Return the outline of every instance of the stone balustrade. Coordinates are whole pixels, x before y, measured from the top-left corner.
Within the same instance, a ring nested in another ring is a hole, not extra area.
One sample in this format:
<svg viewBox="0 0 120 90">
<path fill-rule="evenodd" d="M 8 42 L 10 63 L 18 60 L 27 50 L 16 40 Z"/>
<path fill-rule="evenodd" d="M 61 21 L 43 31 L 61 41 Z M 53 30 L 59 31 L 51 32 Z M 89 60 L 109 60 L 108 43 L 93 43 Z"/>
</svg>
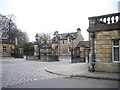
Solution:
<svg viewBox="0 0 120 90">
<path fill-rule="evenodd" d="M 87 18 L 89 19 L 89 29 L 88 30 L 89 32 L 94 31 L 105 30 L 118 29 L 120 28 L 120 13 L 112 13 L 114 14 L 100 15 L 102 16 L 91 17 Z"/>
</svg>

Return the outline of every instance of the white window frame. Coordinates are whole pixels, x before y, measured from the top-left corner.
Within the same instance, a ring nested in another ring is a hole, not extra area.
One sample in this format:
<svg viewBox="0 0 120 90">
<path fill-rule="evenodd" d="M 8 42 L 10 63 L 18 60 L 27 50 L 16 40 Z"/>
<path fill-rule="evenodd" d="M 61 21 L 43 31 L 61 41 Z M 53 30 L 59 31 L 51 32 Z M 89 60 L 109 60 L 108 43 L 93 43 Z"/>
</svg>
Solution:
<svg viewBox="0 0 120 90">
<path fill-rule="evenodd" d="M 114 41 L 113 39 L 112 44 L 112 61 L 118 63 L 120 63 L 120 40 L 117 41 L 119 41 L 119 45 L 118 46 L 114 46 L 113 40 Z M 115 61 L 114 58 L 114 47 L 119 47 L 119 61 Z"/>
</svg>

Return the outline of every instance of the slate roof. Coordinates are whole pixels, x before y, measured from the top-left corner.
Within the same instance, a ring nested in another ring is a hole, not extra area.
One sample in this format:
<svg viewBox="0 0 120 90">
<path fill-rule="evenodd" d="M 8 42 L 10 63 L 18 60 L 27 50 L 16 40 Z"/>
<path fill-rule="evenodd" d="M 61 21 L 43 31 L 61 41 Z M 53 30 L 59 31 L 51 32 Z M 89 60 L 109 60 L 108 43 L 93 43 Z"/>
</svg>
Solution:
<svg viewBox="0 0 120 90">
<path fill-rule="evenodd" d="M 73 38 L 74 40 L 77 36 L 77 32 L 73 32 L 71 33 L 66 33 L 58 34 L 58 37 L 60 37 L 60 40 L 67 40 L 67 38 L 68 34 L 74 37 Z"/>
<path fill-rule="evenodd" d="M 76 48 L 84 47 L 87 48 L 89 47 L 89 41 L 81 41 L 77 44 Z"/>
</svg>

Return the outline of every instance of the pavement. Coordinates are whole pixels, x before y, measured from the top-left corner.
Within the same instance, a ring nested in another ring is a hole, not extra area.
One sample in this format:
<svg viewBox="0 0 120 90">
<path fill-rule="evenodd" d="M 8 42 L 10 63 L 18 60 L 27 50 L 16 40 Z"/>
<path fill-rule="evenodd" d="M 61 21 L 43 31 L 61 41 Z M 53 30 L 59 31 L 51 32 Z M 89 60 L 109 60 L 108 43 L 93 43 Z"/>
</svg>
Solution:
<svg viewBox="0 0 120 90">
<path fill-rule="evenodd" d="M 120 73 L 112 73 L 100 72 L 92 72 L 88 71 L 88 63 L 70 63 L 72 64 L 64 65 L 58 65 L 57 67 L 53 67 L 45 68 L 45 72 L 46 71 L 53 74 L 62 75 L 70 78 L 81 77 L 87 78 L 100 79 L 111 80 L 115 80 L 120 81 L 120 79 L 119 75 Z"/>
</svg>

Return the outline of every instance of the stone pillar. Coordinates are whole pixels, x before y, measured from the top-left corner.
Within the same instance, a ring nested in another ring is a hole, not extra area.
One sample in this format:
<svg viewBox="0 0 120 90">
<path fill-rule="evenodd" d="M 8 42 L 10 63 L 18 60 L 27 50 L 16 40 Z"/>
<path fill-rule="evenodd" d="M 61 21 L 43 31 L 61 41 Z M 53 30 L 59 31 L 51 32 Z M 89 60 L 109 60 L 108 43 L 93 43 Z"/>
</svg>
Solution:
<svg viewBox="0 0 120 90">
<path fill-rule="evenodd" d="M 19 48 L 19 57 L 22 58 L 23 58 L 23 48 Z"/>
<path fill-rule="evenodd" d="M 35 49 L 34 54 L 34 58 L 37 59 L 38 59 L 39 54 L 38 49 L 38 45 L 34 45 L 34 51 Z"/>
</svg>

